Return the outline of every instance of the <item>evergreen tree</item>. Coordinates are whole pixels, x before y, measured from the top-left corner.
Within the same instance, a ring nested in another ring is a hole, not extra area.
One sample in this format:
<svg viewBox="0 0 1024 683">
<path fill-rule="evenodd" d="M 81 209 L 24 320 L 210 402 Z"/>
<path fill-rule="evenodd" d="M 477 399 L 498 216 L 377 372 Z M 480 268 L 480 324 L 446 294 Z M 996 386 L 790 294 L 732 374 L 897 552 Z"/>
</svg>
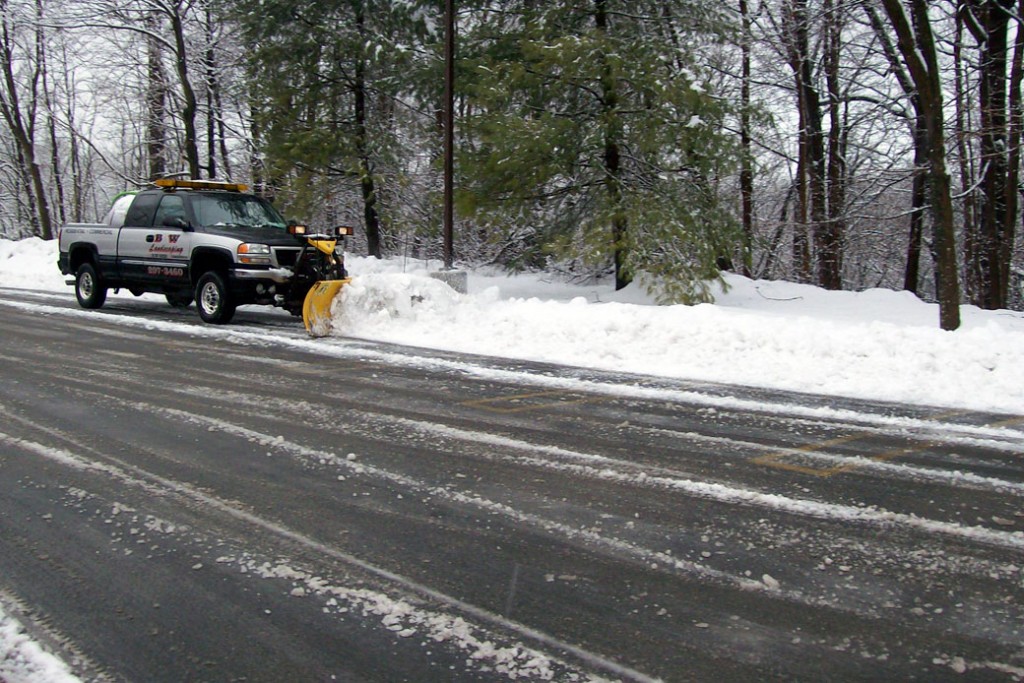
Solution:
<svg viewBox="0 0 1024 683">
<path fill-rule="evenodd" d="M 473 145 L 462 162 L 473 167 L 473 184 L 462 203 L 494 221 L 498 215 L 510 221 L 532 220 L 531 255 L 583 253 L 589 262 L 613 264 L 617 288 L 625 287 L 636 273 L 648 273 L 666 301 L 696 301 L 708 299 L 707 279 L 717 274 L 716 259 L 733 251 L 739 237 L 735 221 L 719 206 L 714 179 L 738 159 L 732 141 L 721 129 L 728 108 L 710 92 L 709 80 L 700 62 L 702 48 L 714 43 L 725 20 L 713 6 L 700 0 L 545 2 L 518 0 L 479 10 L 464 42 L 474 69 L 469 94 L 475 114 L 471 120 Z"/>
<path fill-rule="evenodd" d="M 266 163 L 267 180 L 277 189 L 284 191 L 291 210 L 310 212 L 322 206 L 324 197 L 333 196 L 339 179 L 355 190 L 361 204 L 369 254 L 380 257 L 384 232 L 381 224 L 380 173 L 398 166 L 397 158 L 407 151 L 398 144 L 399 135 L 394 121 L 398 99 L 407 85 L 406 65 L 410 58 L 409 37 L 422 27 L 414 4 L 367 0 L 239 0 L 234 11 L 243 26 L 248 49 L 254 117 Z"/>
</svg>

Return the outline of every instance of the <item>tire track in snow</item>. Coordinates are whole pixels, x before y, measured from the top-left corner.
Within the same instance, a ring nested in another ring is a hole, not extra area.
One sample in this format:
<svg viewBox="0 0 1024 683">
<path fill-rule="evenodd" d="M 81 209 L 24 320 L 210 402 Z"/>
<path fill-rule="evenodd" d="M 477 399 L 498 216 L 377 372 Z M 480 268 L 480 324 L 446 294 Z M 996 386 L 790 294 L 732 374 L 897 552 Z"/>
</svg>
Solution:
<svg viewBox="0 0 1024 683">
<path fill-rule="evenodd" d="M 1015 550 L 1024 550 L 1024 532 L 1006 531 L 937 520 L 873 507 L 861 507 L 796 498 L 719 483 L 696 481 L 687 473 L 661 467 L 645 467 L 636 463 L 598 454 L 593 454 L 420 420 L 355 410 L 345 410 L 346 418 L 359 417 L 376 426 L 363 434 L 378 439 L 382 430 L 393 429 L 396 424 L 437 437 L 531 453 L 527 456 L 491 455 L 491 459 L 633 487 L 672 492 L 725 504 L 736 504 L 835 522 L 848 522 L 876 528 L 897 527 L 922 533 Z M 735 574 L 724 573 L 699 563 L 688 563 L 659 551 L 640 547 L 629 542 L 598 535 L 591 540 L 624 550 L 646 562 L 658 562 L 681 571 L 729 582 L 746 589 L 764 588 L 764 584 Z M 460 493 L 458 502 L 474 501 L 473 505 L 513 516 L 517 521 L 530 522 L 573 538 L 580 538 L 581 530 L 466 493 Z M 456 494 L 447 489 L 436 490 L 425 482 L 360 463 L 361 472 L 449 498 Z M 238 435 L 259 439 L 265 446 L 281 445 L 276 437 L 214 419 L 227 431 L 236 430 Z M 292 444 L 302 455 L 349 467 L 353 464 L 335 455 Z M 193 413 L 139 403 L 137 410 L 164 411 L 202 423 L 213 419 Z M 233 402 L 251 412 L 251 397 L 220 392 L 220 397 Z M 983 478 L 988 485 L 1001 485 L 1019 495 L 1022 487 L 1011 482 Z M 181 393 L 209 398 L 209 394 L 187 388 Z M 281 415 L 266 415 L 268 419 L 281 419 Z M 355 426 L 350 420 L 346 427 L 349 432 Z"/>
<path fill-rule="evenodd" d="M 566 652 L 586 666 L 635 683 L 657 683 L 655 678 L 532 628 L 431 588 L 414 580 L 380 567 L 277 523 L 267 520 L 224 500 L 183 483 L 168 479 L 114 458 L 104 462 L 0 432 L 0 442 L 72 469 L 109 477 L 154 496 L 174 495 L 252 526 L 304 548 L 347 564 L 420 597 L 554 651 Z M 439 646 L 447 641 L 470 655 L 470 660 L 482 665 L 493 666 L 513 679 L 532 672 L 545 681 L 552 665 L 572 672 L 577 668 L 553 655 L 522 645 L 496 649 L 491 640 L 497 634 L 490 634 L 482 627 L 437 611 L 414 607 L 408 602 L 380 592 L 332 585 L 308 572 L 293 569 L 287 562 L 259 562 L 246 558 L 236 563 L 247 572 L 251 569 L 262 578 L 283 578 L 303 584 L 309 591 L 357 604 L 364 613 L 382 616 L 385 627 L 404 622 Z M 20 422 L 65 441 L 70 437 L 20 417 Z M 608 679 L 577 671 L 596 683 Z M 405 631 L 404 638 L 416 634 Z M 187 413 L 178 416 L 188 419 Z"/>
<path fill-rule="evenodd" d="M 136 408 L 165 414 L 257 442 L 262 446 L 277 449 L 318 465 L 332 465 L 359 475 L 367 476 L 460 505 L 469 505 L 564 538 L 580 540 L 620 556 L 626 556 L 660 572 L 670 572 L 744 590 L 763 592 L 776 598 L 817 607 L 861 613 L 857 607 L 780 585 L 770 576 L 761 581 L 684 559 L 597 531 L 570 525 L 536 514 L 522 511 L 471 492 L 453 490 L 329 452 L 289 442 L 282 438 L 223 421 L 182 411 L 139 404 Z M 921 519 L 913 516 L 874 510 L 822 504 L 720 486 L 616 472 L 606 467 L 601 469 L 580 465 L 568 465 L 539 458 L 518 458 L 521 464 L 598 478 L 615 483 L 688 493 L 685 488 L 696 486 L 698 495 L 722 502 L 767 507 L 794 514 L 836 521 L 852 521 L 877 527 L 903 524 L 912 529 L 948 534 L 1001 547 L 1024 548 L 1024 538 L 1014 534 Z M 532 450 L 531 444 L 498 437 L 499 445 Z M 595 457 L 610 461 L 607 457 L 565 452 L 589 460 Z M 448 437 L 452 428 L 442 427 Z"/>
<path fill-rule="evenodd" d="M 366 476 L 391 483 L 404 489 L 502 516 L 565 538 L 584 540 L 646 564 L 657 564 L 672 568 L 683 574 L 700 577 L 725 586 L 747 590 L 779 591 L 764 583 L 671 556 L 663 552 L 641 547 L 627 541 L 599 534 L 591 530 L 574 527 L 488 499 L 471 492 L 453 490 L 447 487 L 430 484 L 422 480 L 322 450 L 308 447 L 268 434 L 222 420 L 175 409 L 135 403 L 137 410 L 163 414 L 258 443 L 264 447 L 277 449 L 316 464 L 330 464 L 347 470 L 354 474 Z M 794 593 L 790 596 L 796 598 L 800 594 Z"/>
<path fill-rule="evenodd" d="M 643 467 L 631 462 L 513 439 L 507 437 L 441 425 L 432 422 L 346 409 L 345 417 L 359 416 L 379 426 L 372 432 L 368 429 L 364 436 L 379 438 L 381 429 L 389 429 L 399 422 L 424 434 L 474 443 L 486 443 L 497 447 L 542 454 L 548 457 L 496 455 L 492 457 L 526 466 L 636 487 L 672 492 L 727 504 L 737 504 L 836 522 L 850 522 L 884 528 L 893 526 L 1016 550 L 1024 548 L 1024 533 L 1003 531 L 936 520 L 870 507 L 866 508 L 801 499 L 717 483 L 695 481 L 689 474 L 658 467 Z M 600 545 L 608 545 L 646 562 L 656 562 L 685 573 L 691 573 L 749 588 L 764 588 L 763 584 L 735 574 L 725 574 L 699 563 L 687 563 L 663 552 L 641 547 L 627 541 L 596 534 L 591 540 Z M 472 504 L 513 517 L 524 515 L 518 521 L 528 522 L 570 538 L 582 538 L 580 529 L 462 493 L 460 501 L 475 500 Z M 252 416 L 253 396 L 218 389 L 213 396 L 244 408 Z M 174 393 L 211 399 L 210 390 L 191 387 L 176 388 Z M 1003 486 L 1017 495 L 1021 488 L 1011 482 L 986 480 L 987 484 Z M 423 482 L 404 479 L 395 483 L 406 486 L 429 486 Z M 141 409 L 148 411 L 171 410 L 145 404 Z M 291 402 L 288 407 L 300 413 L 304 407 Z M 280 414 L 265 416 L 269 419 L 282 419 Z M 312 404 L 305 404 L 307 409 L 323 409 Z M 186 413 L 198 420 L 207 419 L 196 414 Z M 793 597 L 802 601 L 808 598 L 794 593 Z M 337 457 L 332 454 L 318 454 L 314 457 Z M 446 488 L 442 494 L 450 498 L 452 494 Z M 348 431 L 356 425 L 348 422 Z M 96 393 L 97 398 L 110 398 Z"/>
<path fill-rule="evenodd" d="M 716 483 L 696 481 L 682 473 L 667 468 L 645 467 L 629 461 L 552 446 L 537 444 L 509 437 L 390 415 L 382 416 L 377 414 L 349 410 L 346 415 L 354 415 L 386 425 L 402 424 L 419 432 L 455 440 L 545 455 L 550 458 L 516 457 L 515 461 L 539 468 L 565 472 L 605 481 L 637 487 L 672 491 L 707 500 L 765 508 L 800 516 L 886 527 L 896 526 L 1016 550 L 1024 550 L 1024 533 L 1003 531 L 936 520 L 870 507 L 865 508 L 796 498 Z M 1023 488 L 1010 482 L 1000 482 L 1018 492 Z M 183 413 L 199 420 L 210 419 L 198 415 Z"/>
<path fill-rule="evenodd" d="M 36 314 L 40 313 L 92 320 L 100 319 L 109 324 L 218 340 L 244 347 L 274 347 L 304 353 L 321 358 L 326 357 L 380 364 L 389 367 L 403 367 L 469 376 L 481 380 L 591 394 L 604 397 L 667 402 L 797 419 L 816 420 L 860 426 L 899 429 L 936 429 L 984 438 L 1011 437 L 1024 440 L 1024 430 L 987 427 L 912 417 L 887 415 L 848 408 L 802 405 L 794 401 L 800 398 L 813 402 L 821 397 L 794 395 L 793 401 L 771 401 L 746 398 L 670 386 L 657 386 L 658 377 L 628 376 L 633 383 L 626 385 L 579 377 L 568 377 L 533 373 L 523 370 L 489 367 L 481 362 L 404 354 L 384 348 L 372 341 L 355 338 L 342 338 L 338 340 L 311 340 L 304 334 L 285 335 L 282 330 L 255 332 L 231 326 L 222 328 L 119 314 L 42 305 L 0 299 L 1 305 Z M 667 379 L 663 384 L 686 384 L 686 380 Z M 723 391 L 735 389 L 728 385 L 720 385 Z M 700 382 L 705 386 L 716 387 L 713 383 Z M 429 349 L 413 349 L 421 354 Z M 1006 414 L 1007 418 L 1024 418 Z"/>
<path fill-rule="evenodd" d="M 896 605 L 883 606 L 797 588 L 783 584 L 767 574 L 759 581 L 697 562 L 690 561 L 591 529 L 568 525 L 537 514 L 522 511 L 474 493 L 426 483 L 421 480 L 320 449 L 310 448 L 285 439 L 225 421 L 175 409 L 160 408 L 141 403 L 135 405 L 136 409 L 160 413 L 255 442 L 261 446 L 283 452 L 315 465 L 339 467 L 357 475 L 378 479 L 412 491 L 461 505 L 468 505 L 570 540 L 580 540 L 618 556 L 625 556 L 643 564 L 651 571 L 672 573 L 740 590 L 757 592 L 778 600 L 873 619 L 881 618 L 881 613 L 899 614 Z M 611 482 L 646 488 L 681 491 L 691 496 L 690 486 L 697 486 L 697 495 L 721 502 L 749 505 L 755 508 L 770 508 L 804 517 L 823 518 L 832 521 L 851 521 L 874 527 L 904 526 L 915 530 L 955 536 L 999 547 L 1017 549 L 1024 546 L 1022 535 L 920 519 L 913 516 L 838 505 L 826 505 L 721 486 L 616 472 L 583 465 L 567 465 L 538 458 L 517 458 L 520 464 L 605 479 Z M 404 423 L 407 428 L 426 426 L 428 432 L 440 431 L 446 437 L 479 441 L 475 433 L 391 416 L 386 416 L 388 423 Z M 613 459 L 548 447 L 548 453 L 588 460 L 598 459 L 606 465 L 616 463 Z M 497 436 L 491 444 L 533 451 L 533 444 Z M 949 609 L 950 628 L 956 632 L 956 614 Z M 376 416 L 383 428 L 385 417 Z M 840 586 L 831 584 L 832 591 Z"/>
<path fill-rule="evenodd" d="M 926 482 L 955 488 L 962 487 L 1024 498 L 1024 484 L 958 470 L 952 471 L 906 464 L 880 461 L 867 456 L 847 455 L 797 447 L 774 447 L 759 443 L 689 431 L 685 432 L 638 424 L 630 424 L 629 428 L 667 436 L 749 450 L 745 458 L 764 455 L 768 452 L 824 462 L 831 466 L 852 466 L 858 469 L 869 470 L 915 482 Z M 795 419 L 795 423 L 808 424 L 833 430 L 909 439 L 925 446 L 936 443 L 986 448 L 1011 454 L 1024 454 L 1024 431 L 1005 427 L 965 425 L 929 419 L 879 416 L 855 413 L 868 420 L 830 421 Z M 653 465 L 642 466 L 618 460 L 619 467 L 631 467 L 677 479 L 691 477 L 689 473 Z M 251 404 L 253 397 L 247 394 L 220 390 L 214 393 L 224 400 L 239 404 Z M 175 388 L 176 393 L 210 399 L 211 389 Z M 232 381 L 237 378 L 234 374 L 207 369 L 206 373 Z M 850 419 L 850 411 L 838 411 Z M 346 415 L 354 414 L 366 412 L 349 410 Z M 772 416 L 780 416 L 773 410 L 769 410 Z M 536 449 L 549 448 L 537 444 Z"/>
<path fill-rule="evenodd" d="M 626 461 L 549 446 L 540 446 L 516 439 L 403 418 L 389 418 L 415 429 L 473 443 L 487 443 L 505 448 L 543 453 L 563 461 L 577 461 L 572 465 L 536 458 L 520 458 L 524 462 L 548 469 L 565 469 L 577 475 L 645 488 L 658 488 L 718 502 L 762 507 L 797 515 L 837 521 L 845 521 L 878 526 L 896 526 L 965 539 L 1004 548 L 1024 551 L 1024 533 L 1002 531 L 935 520 L 870 507 L 865 508 L 807 500 L 720 484 L 675 477 L 668 474 L 649 475 L 643 471 L 636 473 L 637 465 Z"/>
<path fill-rule="evenodd" d="M 922 482 L 1008 495 L 1024 498 L 1024 483 L 969 473 L 874 460 L 869 456 L 844 455 L 819 451 L 810 451 L 797 447 L 770 447 L 761 443 L 688 431 L 680 432 L 658 427 L 630 424 L 629 428 L 697 442 L 748 450 L 738 458 L 745 460 L 768 452 L 822 461 L 832 466 L 852 465 L 859 469 L 871 470 L 914 482 Z M 485 432 L 460 430 L 466 432 L 459 440 L 477 441 L 546 453 L 590 463 L 604 463 L 631 472 L 662 475 L 670 479 L 691 479 L 693 474 L 653 464 L 643 464 L 599 455 L 585 454 L 554 446 L 516 441 L 502 442 L 506 437 Z M 204 390 L 183 387 L 177 393 L 208 399 L 214 397 L 237 405 L 250 407 L 253 396 L 237 392 Z M 1024 452 L 1024 446 L 969 437 L 959 438 L 951 437 L 949 443 L 990 448 L 1016 454 Z M 387 415 L 384 419 L 386 423 L 405 422 L 414 427 L 429 426 L 419 431 L 443 435 L 444 427 L 432 422 Z M 871 434 L 914 438 L 924 443 L 934 442 L 935 436 L 917 435 L 885 428 L 857 428 Z M 345 417 L 359 415 L 368 420 L 381 421 L 381 414 L 349 409 L 344 412 Z M 291 402 L 288 406 L 301 415 L 305 406 L 309 411 L 320 410 L 320 406 Z M 829 423 L 815 423 L 833 428 L 848 426 Z M 449 428 L 455 430 L 447 436 L 456 436 L 460 428 Z M 267 415 L 268 419 L 279 419 L 280 415 Z"/>
<path fill-rule="evenodd" d="M 145 412 L 154 412 L 154 406 L 147 403 L 140 403 L 134 404 L 128 401 L 124 401 L 109 397 L 108 400 L 117 400 L 121 404 L 128 405 L 128 407 L 135 408 L 144 407 Z M 391 416 L 385 416 L 377 415 L 373 417 L 382 424 L 392 421 Z M 527 449 L 532 450 L 532 445 L 525 441 L 518 440 L 518 443 Z M 453 435 L 449 434 L 432 434 L 435 436 L 442 438 L 453 438 Z M 251 396 L 248 400 L 249 403 L 248 408 L 252 409 L 254 400 Z M 279 414 L 275 419 L 284 420 L 287 419 Z M 294 407 L 289 403 L 289 409 L 293 411 Z M 757 582 L 753 582 L 756 588 L 760 588 Z M 472 441 L 472 436 L 473 432 L 466 432 L 470 436 Z M 262 433 L 262 437 L 268 437 L 268 434 Z M 784 597 L 784 595 L 780 592 L 778 597 Z M 834 603 L 827 606 L 835 607 Z M 272 437 L 275 441 L 279 438 Z M 428 425 L 432 425 L 432 423 L 425 423 Z M 313 458 L 318 458 L 314 454 Z M 255 399 L 258 403 L 259 398 Z M 422 433 L 430 433 L 429 431 Z M 573 452 L 565 452 L 569 454 Z M 805 602 L 809 602 L 809 600 L 805 600 Z M 99 396 L 99 393 L 94 395 Z"/>
</svg>

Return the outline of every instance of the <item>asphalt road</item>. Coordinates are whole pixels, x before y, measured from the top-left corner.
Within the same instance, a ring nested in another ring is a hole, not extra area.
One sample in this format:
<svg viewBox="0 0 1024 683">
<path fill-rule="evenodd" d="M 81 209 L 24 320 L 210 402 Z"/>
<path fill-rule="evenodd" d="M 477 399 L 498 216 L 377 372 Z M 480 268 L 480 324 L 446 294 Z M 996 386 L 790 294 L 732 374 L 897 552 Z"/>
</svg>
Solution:
<svg viewBox="0 0 1024 683">
<path fill-rule="evenodd" d="M 228 328 L 201 326 L 194 311 L 176 311 L 159 302 L 113 299 L 99 312 L 80 311 L 69 297 L 0 290 L 0 602 L 89 681 L 482 681 L 1023 680 L 1024 671 L 1024 417 L 902 407 L 425 352 L 341 339 L 311 341 L 289 317 L 244 309 Z"/>
</svg>

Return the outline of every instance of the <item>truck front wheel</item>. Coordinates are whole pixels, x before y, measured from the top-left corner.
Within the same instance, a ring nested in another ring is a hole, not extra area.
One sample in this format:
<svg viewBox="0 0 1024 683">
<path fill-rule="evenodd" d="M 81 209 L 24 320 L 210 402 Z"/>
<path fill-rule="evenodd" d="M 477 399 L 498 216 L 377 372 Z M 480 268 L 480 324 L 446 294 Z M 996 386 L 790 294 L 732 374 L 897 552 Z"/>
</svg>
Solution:
<svg viewBox="0 0 1024 683">
<path fill-rule="evenodd" d="M 76 278 L 75 291 L 77 300 L 81 307 L 88 309 L 98 309 L 104 304 L 108 290 L 102 283 L 96 270 L 92 263 L 86 262 L 79 266 L 76 272 Z"/>
<path fill-rule="evenodd" d="M 233 318 L 236 306 L 232 300 L 223 276 L 216 271 L 210 271 L 203 274 L 198 280 L 195 293 L 195 298 L 200 316 L 204 322 L 214 324 L 226 324 Z"/>
</svg>

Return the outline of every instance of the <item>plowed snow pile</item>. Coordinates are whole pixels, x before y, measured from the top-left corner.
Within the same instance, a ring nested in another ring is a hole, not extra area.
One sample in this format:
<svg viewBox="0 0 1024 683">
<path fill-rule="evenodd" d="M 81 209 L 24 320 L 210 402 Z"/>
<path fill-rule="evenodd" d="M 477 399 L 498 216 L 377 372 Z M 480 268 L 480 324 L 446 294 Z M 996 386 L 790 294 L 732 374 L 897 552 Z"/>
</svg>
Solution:
<svg viewBox="0 0 1024 683">
<path fill-rule="evenodd" d="M 462 295 L 429 276 L 440 264 L 401 259 L 381 260 L 349 256 L 347 265 L 355 280 L 340 293 L 333 308 L 335 336 L 354 337 L 440 349 L 668 377 L 732 383 L 848 397 L 1024 414 L 1024 314 L 1017 311 L 984 311 L 972 306 L 961 307 L 963 326 L 953 333 L 938 328 L 938 308 L 905 292 L 875 289 L 862 292 L 830 292 L 806 285 L 752 280 L 727 273 L 728 291 L 717 294 L 715 304 L 692 306 L 656 306 L 638 285 L 616 293 L 609 283 L 571 284 L 543 274 L 513 276 L 491 271 L 469 272 L 469 294 Z M 32 238 L 15 242 L 0 239 L 0 286 L 56 291 L 73 296 L 56 266 L 56 244 Z"/>
<path fill-rule="evenodd" d="M 729 291 L 716 295 L 716 303 L 694 306 L 655 306 L 637 286 L 615 294 L 608 285 L 584 286 L 542 282 L 537 276 L 507 277 L 470 273 L 469 293 L 463 296 L 428 276 L 427 269 L 417 262 L 405 273 L 367 271 L 394 267 L 352 258 L 353 284 L 342 290 L 334 304 L 334 334 L 416 346 L 669 377 L 713 381 L 900 402 L 1020 412 L 1024 409 L 1024 313 L 1009 311 L 983 311 L 971 306 L 962 307 L 963 327 L 953 334 L 938 329 L 938 309 L 908 293 L 876 289 L 863 292 L 828 292 L 811 286 L 752 280 L 728 273 Z M 506 282 L 516 294 L 507 295 Z"/>
</svg>

